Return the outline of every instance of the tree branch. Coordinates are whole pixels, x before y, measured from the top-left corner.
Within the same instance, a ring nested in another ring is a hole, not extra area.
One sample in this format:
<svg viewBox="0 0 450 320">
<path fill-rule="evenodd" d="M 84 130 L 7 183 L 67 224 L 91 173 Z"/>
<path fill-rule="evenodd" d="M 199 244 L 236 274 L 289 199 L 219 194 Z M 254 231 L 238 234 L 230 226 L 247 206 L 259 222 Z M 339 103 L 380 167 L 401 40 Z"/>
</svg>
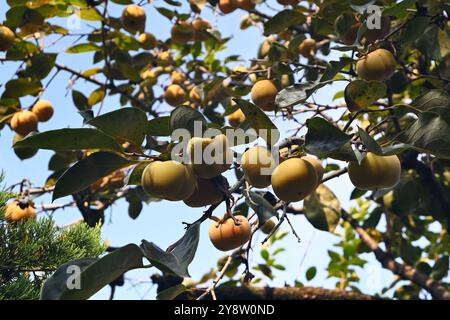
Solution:
<svg viewBox="0 0 450 320">
<path fill-rule="evenodd" d="M 115 91 L 125 96 L 130 100 L 131 100 L 143 108 L 143 109 L 148 111 L 152 116 L 157 117 L 160 115 L 151 109 L 149 110 L 147 104 L 130 94 L 127 90 L 118 87 L 111 83 L 106 85 L 109 90 Z M 58 70 L 62 70 L 70 73 L 74 75 L 87 81 L 105 88 L 105 83 L 104 83 L 94 78 L 85 76 L 80 72 L 63 65 L 56 63 L 55 66 Z"/>
<path fill-rule="evenodd" d="M 373 300 L 378 298 L 354 292 L 341 290 L 339 289 L 330 289 L 307 287 L 302 288 L 288 287 L 275 288 L 265 287 L 252 287 L 242 286 L 240 287 L 225 286 L 214 289 L 218 300 L 224 300 Z M 194 296 L 198 292 L 204 291 L 200 289 L 195 289 L 193 292 Z"/>
<path fill-rule="evenodd" d="M 408 265 L 396 262 L 394 258 L 380 248 L 375 240 L 367 233 L 365 229 L 360 226 L 356 220 L 351 217 L 349 213 L 342 209 L 342 218 L 350 224 L 358 234 L 363 242 L 365 243 L 370 250 L 374 252 L 376 259 L 381 263 L 383 267 L 391 271 L 405 280 L 408 280 L 414 283 L 420 287 L 428 291 L 434 299 L 450 300 L 450 293 L 440 282 L 433 279 L 424 274 L 413 267 Z"/>
</svg>

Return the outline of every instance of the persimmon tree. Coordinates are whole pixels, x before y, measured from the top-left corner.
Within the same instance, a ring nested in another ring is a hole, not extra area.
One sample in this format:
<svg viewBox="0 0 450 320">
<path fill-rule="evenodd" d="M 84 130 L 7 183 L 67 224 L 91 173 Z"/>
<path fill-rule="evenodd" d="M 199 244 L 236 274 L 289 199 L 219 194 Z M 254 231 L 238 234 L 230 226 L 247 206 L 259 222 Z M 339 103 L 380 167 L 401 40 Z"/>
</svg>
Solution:
<svg viewBox="0 0 450 320">
<path fill-rule="evenodd" d="M 32 188 L 24 181 L 11 190 L 17 199 L 6 206 L 2 226 L 12 232 L 35 218 L 34 199 L 51 192 L 53 200 L 71 195 L 70 204 L 48 204 L 47 211 L 76 205 L 86 225 L 94 227 L 103 222 L 105 210 L 121 199 L 128 201 L 130 219 L 136 219 L 155 198 L 199 208 L 198 220 L 186 222 L 186 234 L 164 251 L 151 241 L 114 248 L 100 258 L 66 261 L 42 284 L 42 299 L 87 299 L 107 284 L 114 283 L 127 270 L 153 267 L 163 273 L 153 276 L 161 299 L 180 298 L 267 298 L 268 291 L 257 286 L 262 277 L 272 278 L 272 269 L 284 270 L 276 259 L 286 233 L 277 231 L 281 224 L 287 224 L 293 235 L 299 237 L 288 216 L 302 214 L 316 229 L 340 235 L 339 250 L 329 250 L 328 276 L 338 279 L 336 291 L 306 288 L 296 281 L 291 287 L 271 288 L 271 298 L 374 298 L 359 293 L 356 268 L 366 265 L 360 254 L 372 252 L 382 266 L 398 276 L 386 290 L 396 288 L 386 296 L 402 299 L 430 298 L 450 299 L 449 284 L 445 282 L 449 270 L 450 176 L 450 107 L 449 84 L 450 56 L 449 5 L 444 1 L 386 0 L 314 1 L 190 0 L 188 5 L 179 1 L 83 0 L 69 1 L 59 0 L 7 1 L 8 6 L 0 31 L 1 63 L 17 66 L 17 73 L 1 87 L 0 128 L 16 132 L 12 149 L 21 160 L 33 157 L 40 148 L 55 151 L 48 164 L 52 173 L 40 188 Z M 62 72 L 71 75 L 69 87 L 74 106 L 84 119 L 84 126 L 39 132 L 39 122 L 52 121 L 53 103 L 40 98 Z M 257 28 L 261 29 L 260 49 L 252 60 L 242 61 L 238 52 L 228 52 L 226 33 L 204 17 L 206 12 L 214 12 L 217 18 L 238 11 L 241 29 Z M 186 282 L 189 264 L 195 259 L 201 224 L 214 219 L 208 233 L 216 249 L 230 252 L 208 274 L 193 282 Z M 323 183 L 348 173 L 354 188 L 350 195 L 355 207 L 344 209 L 335 194 Z M 150 6 L 153 13 L 167 17 L 170 38 L 159 39 L 148 25 Z M 81 53 L 92 53 L 92 65 L 81 70 L 60 62 L 60 55 L 76 57 Z M 194 162 L 193 150 L 221 146 L 216 157 L 226 162 Z M 75 17 L 89 22 L 92 29 L 78 34 L 60 24 L 60 20 Z M 252 239 L 255 232 L 266 233 L 260 253 L 265 262 L 254 266 L 248 258 L 250 250 L 261 246 Z M 81 269 L 81 288 L 74 290 L 63 286 L 69 276 L 66 267 L 76 265 Z M 346 84 L 326 105 L 315 102 L 316 91 L 334 88 L 337 82 Z M 52 52 L 52 44 L 70 37 L 79 37 L 64 53 Z M 103 113 L 102 108 L 106 97 L 117 102 L 115 110 Z M 173 134 L 180 128 L 196 136 L 187 140 Z M 228 132 L 243 132 L 244 142 L 230 139 Z M 284 132 L 278 122 L 294 125 L 295 131 Z M 92 92 L 77 89 L 80 83 L 89 83 Z M 212 137 L 200 136 L 210 128 L 218 132 Z M 315 268 L 307 271 L 307 280 L 315 277 Z M 183 143 L 187 145 L 181 153 L 173 152 Z M 226 206 L 225 214 L 217 209 L 223 202 Z M 0 281 L 4 281 L 4 269 L 0 269 Z M 180 154 L 187 162 L 173 159 Z M 31 96 L 33 103 L 23 104 Z M 227 286 L 219 286 L 225 277 Z"/>
</svg>

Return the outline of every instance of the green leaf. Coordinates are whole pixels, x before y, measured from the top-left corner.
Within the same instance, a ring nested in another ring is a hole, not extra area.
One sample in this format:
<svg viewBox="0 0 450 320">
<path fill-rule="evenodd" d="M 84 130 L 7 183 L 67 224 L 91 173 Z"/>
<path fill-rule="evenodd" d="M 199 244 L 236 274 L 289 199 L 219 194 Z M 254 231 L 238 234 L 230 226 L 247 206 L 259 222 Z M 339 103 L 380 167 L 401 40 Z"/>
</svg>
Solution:
<svg viewBox="0 0 450 320">
<path fill-rule="evenodd" d="M 84 96 L 84 94 L 76 90 L 72 90 L 72 99 L 74 104 L 77 108 L 79 111 L 83 111 L 87 109 L 90 109 L 90 106 L 88 104 L 88 100 L 86 96 Z"/>
<path fill-rule="evenodd" d="M 369 216 L 364 222 L 364 227 L 367 228 L 376 228 L 381 218 L 384 213 L 384 208 L 382 207 L 376 207 L 369 215 Z"/>
<path fill-rule="evenodd" d="M 439 258 L 435 263 L 433 267 L 433 270 L 430 275 L 433 279 L 438 280 L 440 280 L 447 276 L 449 271 L 449 256 L 447 255 Z"/>
<path fill-rule="evenodd" d="M 367 149 L 369 151 L 374 153 L 378 155 L 383 155 L 383 151 L 381 147 L 379 145 L 366 131 L 359 127 L 358 128 L 358 133 L 361 139 L 361 140 Z"/>
<path fill-rule="evenodd" d="M 14 29 L 21 26 L 26 23 L 25 19 L 25 15 L 28 11 L 32 15 L 33 15 L 37 12 L 34 10 L 30 10 L 24 6 L 16 6 L 18 7 L 13 7 L 8 10 L 5 15 L 7 20 L 3 23 L 11 29 Z"/>
<path fill-rule="evenodd" d="M 401 257 L 407 264 L 414 265 L 417 263 L 421 256 L 422 250 L 420 247 L 415 246 L 410 243 L 406 241 L 402 241 L 401 245 L 400 246 L 400 255 Z"/>
<path fill-rule="evenodd" d="M 158 12 L 162 15 L 171 20 L 176 16 L 176 12 L 172 11 L 172 10 L 162 7 L 155 7 Z"/>
<path fill-rule="evenodd" d="M 83 117 L 83 124 L 86 124 L 88 120 L 89 121 L 94 118 L 94 111 L 91 109 L 88 109 L 77 112 Z"/>
<path fill-rule="evenodd" d="M 125 179 L 125 183 L 128 185 L 141 185 L 141 180 L 144 169 L 153 161 L 148 160 L 150 161 L 143 161 L 139 163 Z"/>
<path fill-rule="evenodd" d="M 440 56 L 444 59 L 443 60 L 440 64 L 440 73 L 441 77 L 442 77 L 448 81 L 449 80 L 450 80 L 449 70 L 450 56 L 449 57 L 450 51 L 450 35 L 448 31 L 447 30 L 443 30 L 439 28 L 437 32 L 438 47 L 440 52 Z"/>
<path fill-rule="evenodd" d="M 13 98 L 18 98 L 23 97 L 29 95 L 37 95 L 41 91 L 42 87 L 41 83 L 35 79 L 29 78 L 20 78 L 11 80 L 6 83 L 5 88 L 4 97 Z"/>
<path fill-rule="evenodd" d="M 394 142 L 387 146 L 383 147 L 382 148 L 382 155 L 386 156 L 393 155 L 397 155 L 409 149 L 411 149 L 411 146 L 407 144 L 402 143 L 398 143 L 394 141 Z"/>
<path fill-rule="evenodd" d="M 58 171 L 67 169 L 70 165 L 71 164 L 77 160 L 77 156 L 79 156 L 75 153 L 69 152 L 55 152 L 55 153 L 50 159 L 48 163 L 48 170 L 53 171 Z"/>
<path fill-rule="evenodd" d="M 133 1 L 131 0 L 110 0 L 113 2 L 118 4 L 125 5 L 133 4 Z"/>
<path fill-rule="evenodd" d="M 352 136 L 346 134 L 325 119 L 319 117 L 315 117 L 305 121 L 308 128 L 308 131 L 305 137 L 305 146 L 307 151 L 321 158 L 331 157 L 335 159 L 347 161 L 356 160 L 354 153 L 351 148 L 349 142 Z"/>
<path fill-rule="evenodd" d="M 304 41 L 302 40 L 306 39 L 306 38 L 304 34 L 301 34 L 297 35 L 289 42 L 288 49 L 291 52 L 295 54 L 298 54 L 298 49 L 299 45 Z"/>
<path fill-rule="evenodd" d="M 96 129 L 84 128 L 76 128 L 74 129 L 61 129 L 48 131 L 27 136 L 22 140 L 16 143 L 14 146 L 21 147 L 30 147 L 51 150 L 74 150 L 97 149 L 115 151 L 121 152 L 122 150 L 121 146 L 111 137 Z"/>
<path fill-rule="evenodd" d="M 200 225 L 201 224 L 197 223 L 190 226 L 182 238 L 179 240 L 166 251 L 163 250 L 154 244 L 143 239 L 141 246 L 145 256 L 155 267 L 162 271 L 184 277 L 190 277 L 188 270 L 188 266 L 192 261 L 195 255 L 198 246 Z"/>
<path fill-rule="evenodd" d="M 10 7 L 23 6 L 30 0 L 6 0 L 6 2 Z"/>
<path fill-rule="evenodd" d="M 30 63 L 26 69 L 24 73 L 28 76 L 39 79 L 44 79 L 51 71 L 54 67 L 57 55 L 55 54 L 46 54 L 42 53 L 34 56 L 30 59 Z"/>
<path fill-rule="evenodd" d="M 406 30 L 405 30 L 401 39 L 402 43 L 405 44 L 412 43 L 422 35 L 429 24 L 431 19 L 431 18 L 423 16 L 416 16 L 412 21 L 407 24 Z"/>
<path fill-rule="evenodd" d="M 292 107 L 298 104 L 303 103 L 317 90 L 328 84 L 333 83 L 332 79 L 327 81 L 317 82 L 304 82 L 295 84 L 284 89 L 279 92 L 278 93 L 275 100 L 275 103 L 278 108 L 285 108 Z"/>
<path fill-rule="evenodd" d="M 284 271 L 287 269 L 282 265 L 278 264 L 274 264 L 273 267 L 278 270 Z"/>
<path fill-rule="evenodd" d="M 87 258 L 71 261 L 62 265 L 51 277 L 46 280 L 41 290 L 41 300 L 81 300 L 88 299 L 102 288 L 116 279 L 129 270 L 143 267 L 142 259 L 143 255 L 139 247 L 134 244 L 128 244 L 99 259 Z M 77 284 L 74 280 L 75 274 L 74 268 L 79 267 L 80 274 L 78 279 L 81 288 L 72 288 L 67 284 Z"/>
<path fill-rule="evenodd" d="M 313 266 L 314 267 L 310 267 L 306 272 L 306 279 L 309 281 L 313 279 L 316 275 L 317 271 L 317 268 Z"/>
<path fill-rule="evenodd" d="M 264 197 L 259 194 L 255 192 L 244 190 L 245 201 L 249 207 L 253 209 L 257 215 L 259 223 L 262 227 L 270 218 L 275 217 L 279 218 L 278 212 L 274 208 Z"/>
<path fill-rule="evenodd" d="M 420 50 L 421 53 L 428 59 L 434 60 L 438 60 L 442 57 L 441 54 L 441 50 L 439 42 L 438 33 L 440 29 L 437 25 L 433 24 L 428 26 L 427 26 L 423 33 L 419 37 L 419 38 L 415 40 L 415 47 Z"/>
<path fill-rule="evenodd" d="M 348 0 L 349 4 L 352 9 L 360 13 L 364 13 L 368 8 L 368 7 L 376 2 L 376 0 Z"/>
<path fill-rule="evenodd" d="M 128 214 L 130 218 L 135 219 L 139 216 L 142 211 L 143 207 L 142 200 L 134 193 L 136 192 L 132 192 L 127 195 L 126 200 L 129 203 L 128 208 Z"/>
<path fill-rule="evenodd" d="M 269 36 L 267 35 L 278 33 L 284 30 L 293 25 L 302 24 L 306 21 L 306 17 L 300 12 L 293 10 L 283 10 L 275 15 L 264 24 L 264 35 Z"/>
<path fill-rule="evenodd" d="M 350 200 L 358 199 L 359 198 L 363 196 L 367 193 L 367 190 L 362 190 L 355 188 L 354 188 L 350 196 Z"/>
<path fill-rule="evenodd" d="M 138 162 L 134 160 L 129 160 L 114 153 L 106 152 L 96 152 L 76 163 L 65 172 L 57 182 L 53 194 L 53 201 L 59 198 L 76 193 L 83 190 L 99 179 L 108 175 L 115 171 L 124 167 L 129 166 Z"/>
<path fill-rule="evenodd" d="M 198 111 L 192 108 L 185 106 L 179 106 L 172 111 L 170 117 L 170 128 L 171 132 L 178 129 L 185 129 L 189 131 L 193 136 L 194 132 L 195 125 L 200 123 L 202 130 L 207 127 L 207 122 L 203 115 Z"/>
<path fill-rule="evenodd" d="M 387 88 L 385 84 L 381 82 L 377 81 L 373 81 L 355 80 L 348 84 L 345 89 L 344 94 L 345 100 L 348 107 L 350 111 L 357 111 L 366 108 L 370 106 L 379 99 L 385 96 Z"/>
<path fill-rule="evenodd" d="M 67 281 L 73 274 L 69 268 L 78 268 L 81 272 L 85 271 L 88 267 L 100 259 L 96 258 L 83 258 L 71 261 L 70 261 L 62 265 L 56 270 L 54 274 L 45 281 L 41 289 L 40 298 L 42 300 L 59 300 L 66 290 L 68 290 Z"/>
<path fill-rule="evenodd" d="M 93 106 L 97 104 L 103 100 L 106 94 L 106 93 L 105 89 L 101 87 L 93 91 L 90 95 L 87 102 L 88 102 L 88 106 L 92 107 Z"/>
<path fill-rule="evenodd" d="M 331 80 L 345 67 L 349 64 L 353 62 L 354 60 L 348 57 L 341 57 L 339 61 L 330 61 L 329 64 L 326 69 L 320 80 L 320 82 Z"/>
<path fill-rule="evenodd" d="M 21 60 L 26 58 L 30 55 L 37 54 L 40 50 L 40 48 L 35 44 L 31 42 L 27 41 L 21 41 L 19 42 L 15 42 L 11 48 L 6 52 L 6 58 L 9 60 Z"/>
<path fill-rule="evenodd" d="M 414 149 L 420 152 L 432 154 L 439 158 L 450 159 L 450 127 L 448 122 L 440 115 L 432 112 L 425 112 L 418 115 L 418 119 L 403 133 L 398 137 L 396 139 L 411 146 Z"/>
<path fill-rule="evenodd" d="M 93 43 L 83 43 L 81 44 L 77 44 L 66 49 L 66 53 L 76 54 L 81 53 L 85 53 L 87 52 L 98 51 L 102 49 Z"/>
<path fill-rule="evenodd" d="M 279 140 L 280 134 L 279 130 L 266 114 L 258 107 L 252 103 L 242 99 L 235 98 L 233 99 L 245 115 L 246 120 L 249 124 L 251 128 L 253 128 L 260 137 L 265 139 L 268 144 L 273 145 Z M 260 131 L 264 129 L 266 131 Z"/>
<path fill-rule="evenodd" d="M 424 112 L 428 111 L 437 113 L 449 122 L 450 118 L 450 97 L 449 93 L 441 89 L 433 89 L 428 91 L 424 94 L 415 99 L 410 105 L 419 110 Z"/>
<path fill-rule="evenodd" d="M 270 256 L 269 252 L 265 249 L 263 248 L 260 253 L 261 257 L 266 261 L 268 261 Z"/>
<path fill-rule="evenodd" d="M 139 71 L 133 66 L 129 64 L 125 63 L 117 63 L 119 62 L 115 63 L 115 66 L 125 78 L 134 82 L 138 82 L 141 81 L 141 77 Z"/>
<path fill-rule="evenodd" d="M 92 7 L 87 7 L 89 8 L 82 8 L 79 15 L 81 19 L 89 21 L 101 21 L 103 20 L 103 16 L 102 15 L 96 8 Z"/>
<path fill-rule="evenodd" d="M 183 284 L 180 284 L 173 286 L 162 291 L 158 293 L 156 299 L 159 300 L 173 300 L 182 293 L 187 291 L 190 289 L 186 288 Z"/>
<path fill-rule="evenodd" d="M 159 117 L 152 119 L 148 122 L 147 131 L 147 135 L 154 136 L 170 136 L 171 132 L 170 125 L 170 121 L 171 117 L 169 116 L 162 116 L 164 117 Z"/>
<path fill-rule="evenodd" d="M 122 108 L 94 118 L 86 123 L 96 127 L 105 133 L 111 136 L 131 142 L 138 146 L 141 146 L 145 137 L 147 129 L 147 116 L 143 111 L 137 108 Z"/>
<path fill-rule="evenodd" d="M 304 199 L 304 206 L 305 216 L 310 223 L 316 228 L 323 231 L 333 232 L 338 224 L 341 216 L 341 206 L 339 201 L 333 192 L 328 187 L 321 183 L 311 195 Z"/>
<path fill-rule="evenodd" d="M 402 1 L 397 3 L 395 2 L 389 7 L 384 10 L 383 11 L 383 15 L 386 16 L 394 16 L 398 18 L 403 18 L 405 17 L 410 13 L 406 10 L 414 6 L 416 2 L 416 0 L 404 0 Z"/>
<path fill-rule="evenodd" d="M 114 41 L 120 49 L 131 51 L 129 50 L 137 50 L 141 47 L 140 46 L 139 42 L 133 37 L 122 33 L 118 33 L 114 39 Z M 121 67 L 118 68 L 123 72 L 121 73 L 127 72 Z M 133 72 L 136 72 L 133 67 Z"/>
</svg>

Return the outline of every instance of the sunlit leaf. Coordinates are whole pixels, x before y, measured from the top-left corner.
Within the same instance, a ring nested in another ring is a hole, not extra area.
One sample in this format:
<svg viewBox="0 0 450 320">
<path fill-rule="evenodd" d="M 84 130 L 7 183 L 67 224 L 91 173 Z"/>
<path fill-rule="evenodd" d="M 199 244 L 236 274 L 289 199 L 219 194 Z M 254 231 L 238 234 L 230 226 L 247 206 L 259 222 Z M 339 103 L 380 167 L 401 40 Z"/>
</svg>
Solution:
<svg viewBox="0 0 450 320">
<path fill-rule="evenodd" d="M 234 100 L 239 107 L 245 115 L 246 121 L 249 123 L 250 127 L 254 129 L 258 135 L 266 140 L 268 144 L 274 145 L 279 139 L 280 135 L 278 128 L 275 125 L 265 113 L 258 107 L 252 103 L 242 99 L 235 98 Z"/>
<path fill-rule="evenodd" d="M 143 143 L 147 129 L 147 117 L 144 112 L 137 108 L 123 108 L 98 116 L 86 122 L 89 124 L 96 127 L 105 133 L 116 138 L 134 143 L 135 145 L 139 146 Z"/>
<path fill-rule="evenodd" d="M 316 228 L 323 231 L 333 232 L 339 222 L 341 215 L 341 206 L 339 201 L 333 192 L 323 184 L 321 183 L 313 193 L 304 200 L 304 210 L 307 220 Z"/>
<path fill-rule="evenodd" d="M 304 23 L 307 20 L 304 14 L 298 11 L 292 10 L 283 10 L 275 15 L 264 24 L 264 33 L 266 36 L 271 34 L 278 33 L 286 29 L 291 26 Z"/>
</svg>

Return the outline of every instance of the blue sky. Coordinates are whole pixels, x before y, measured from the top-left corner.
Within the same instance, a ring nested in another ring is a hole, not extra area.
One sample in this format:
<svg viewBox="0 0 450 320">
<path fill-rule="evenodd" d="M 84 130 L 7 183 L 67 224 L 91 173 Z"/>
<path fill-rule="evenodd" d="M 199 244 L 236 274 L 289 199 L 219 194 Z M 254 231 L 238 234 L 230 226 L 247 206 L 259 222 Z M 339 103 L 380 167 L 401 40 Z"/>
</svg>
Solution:
<svg viewBox="0 0 450 320">
<path fill-rule="evenodd" d="M 182 204 L 166 201 L 152 203 L 146 206 L 136 221 L 129 218 L 127 212 L 127 202 L 119 201 L 106 214 L 106 221 L 102 230 L 103 239 L 108 240 L 112 246 L 120 246 L 129 243 L 139 244 L 142 238 L 154 242 L 164 249 L 183 235 L 182 221 L 195 221 L 202 213 L 203 208 L 193 209 Z M 283 243 L 287 250 L 278 256 L 279 262 L 288 269 L 284 272 L 276 272 L 276 281 L 267 283 L 272 286 L 292 284 L 296 278 L 309 286 L 333 287 L 337 279 L 326 279 L 327 274 L 325 270 L 329 260 L 327 250 L 332 249 L 333 244 L 339 242 L 339 237 L 314 229 L 301 215 L 290 218 L 302 240 L 299 244 L 293 235 L 286 237 Z M 6 127 L 0 134 L 0 168 L 6 172 L 6 184 L 10 185 L 26 177 L 36 186 L 40 186 L 50 173 L 47 169 L 48 160 L 53 152 L 41 150 L 32 160 L 20 161 L 11 150 L 12 141 L 14 134 Z M 233 36 L 224 55 L 239 54 L 244 60 L 255 56 L 262 37 L 261 31 L 254 26 L 244 31 L 239 29 L 239 20 L 246 12 L 239 10 L 226 16 L 219 15 L 216 19 L 211 9 L 205 9 L 201 16 L 211 21 L 214 26 L 217 20 L 217 26 L 224 36 Z M 55 117 L 47 123 L 40 124 L 39 130 L 43 131 L 65 127 L 81 127 L 82 119 L 72 104 L 71 93 L 67 89 L 69 82 L 69 75 L 61 71 L 41 98 L 51 100 L 55 108 Z M 149 276 L 157 271 L 156 269 L 132 271 L 126 274 L 126 279 L 133 279 L 116 291 L 115 299 L 150 299 L 155 297 L 156 287 L 151 287 Z M 207 235 L 207 229 L 210 223 L 206 222 L 202 225 L 200 242 L 196 256 L 190 267 L 192 278 L 197 279 L 214 267 L 218 258 L 225 255 L 212 246 Z M 369 263 L 367 268 L 358 273 L 361 278 L 360 288 L 366 293 L 375 293 L 392 280 L 392 274 L 381 269 L 371 254 L 365 256 Z M 168 5 L 160 0 L 156 0 L 153 5 L 146 5 L 147 19 L 146 31 L 156 34 L 161 40 L 170 36 L 170 25 L 167 19 L 156 12 L 155 7 Z M 326 183 L 336 194 L 344 207 L 349 207 L 349 196 L 352 189 L 349 178 L 345 175 Z M 58 62 L 79 70 L 84 70 L 92 67 L 92 56 L 88 54 L 74 55 L 63 54 L 58 57 Z M 343 89 L 343 85 L 338 83 L 323 88 L 314 96 L 317 102 L 329 104 L 335 92 Z M 79 212 L 74 208 L 55 212 L 54 217 L 58 225 L 64 225 L 80 218 Z M 1 65 L 0 83 L 4 84 L 16 71 L 17 65 L 9 63 Z M 61 52 L 78 38 L 71 37 L 51 47 L 48 51 Z M 91 85 L 78 80 L 74 88 L 87 94 L 96 88 Z M 106 112 L 119 107 L 118 101 L 107 97 L 102 112 Z M 318 275 L 309 283 L 305 278 L 305 271 L 311 266 L 317 266 Z M 259 259 L 259 252 L 262 235 L 258 235 L 251 264 L 256 265 Z M 94 299 L 108 298 L 109 293 L 108 286 L 95 295 Z M 114 16 L 119 16 L 122 6 L 112 5 L 109 13 Z M 0 19 L 4 20 L 6 0 L 0 0 Z M 281 122 L 275 122 L 286 137 L 286 130 L 293 127 Z M 36 204 L 51 202 L 49 196 L 37 198 Z M 270 14 L 274 14 L 269 7 L 262 5 L 258 9 Z M 80 29 L 72 32 L 82 32 L 90 28 L 84 21 Z M 34 99 L 24 99 L 23 105 L 28 106 Z M 70 198 L 57 199 L 57 203 L 69 202 Z M 218 216 L 224 212 L 224 207 L 219 207 L 216 212 Z M 227 174 L 231 183 L 235 181 L 234 174 Z M 272 7 L 280 8 L 275 1 L 269 1 Z M 58 20 L 59 24 L 66 27 L 66 20 Z M 380 276 L 380 282 L 374 280 L 374 274 Z M 297 118 L 304 122 L 306 116 Z M 141 282 L 137 287 L 130 284 Z M 188 12 L 185 7 L 179 12 Z M 51 43 L 52 39 L 46 40 L 46 44 Z M 281 229 L 289 230 L 284 224 Z M 300 262 L 304 257 L 304 261 L 300 268 Z"/>
</svg>

